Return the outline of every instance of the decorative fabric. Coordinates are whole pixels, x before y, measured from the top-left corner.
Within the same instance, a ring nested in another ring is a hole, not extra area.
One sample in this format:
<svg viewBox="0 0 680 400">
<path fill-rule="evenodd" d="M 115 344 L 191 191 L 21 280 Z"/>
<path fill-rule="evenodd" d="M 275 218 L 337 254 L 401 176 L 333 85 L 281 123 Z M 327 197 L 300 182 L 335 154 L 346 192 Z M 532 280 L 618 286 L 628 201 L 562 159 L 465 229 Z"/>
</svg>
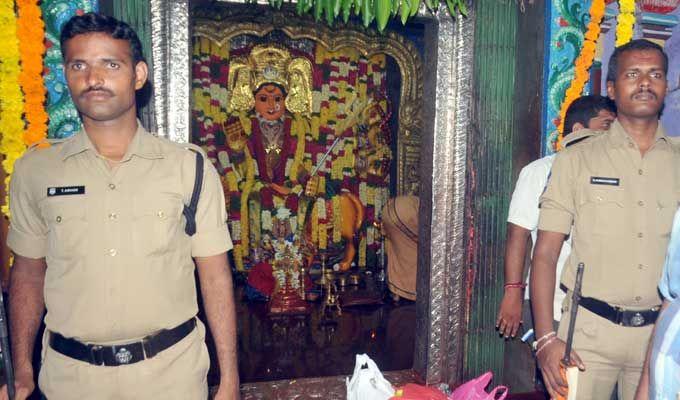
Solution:
<svg viewBox="0 0 680 400">
<path fill-rule="evenodd" d="M 570 0 L 551 0 L 552 5 L 548 9 L 549 14 L 546 19 L 546 36 L 549 41 L 546 46 L 546 56 L 545 75 L 547 79 L 544 86 L 544 97 L 547 102 L 544 107 L 542 153 L 548 155 L 556 152 L 556 143 L 559 137 L 560 111 L 566 92 L 575 76 L 575 60 L 579 55 L 583 46 L 584 37 L 589 19 L 589 12 L 592 1 Z"/>
<path fill-rule="evenodd" d="M 44 0 L 41 4 L 45 26 L 45 45 L 47 49 L 44 61 L 44 79 L 48 94 L 47 109 L 49 116 L 48 138 L 64 138 L 72 135 L 80 130 L 80 119 L 69 95 L 62 67 L 62 55 L 59 40 L 61 29 L 66 22 L 74 15 L 80 15 L 88 12 L 97 11 L 98 5 L 96 0 Z"/>
</svg>

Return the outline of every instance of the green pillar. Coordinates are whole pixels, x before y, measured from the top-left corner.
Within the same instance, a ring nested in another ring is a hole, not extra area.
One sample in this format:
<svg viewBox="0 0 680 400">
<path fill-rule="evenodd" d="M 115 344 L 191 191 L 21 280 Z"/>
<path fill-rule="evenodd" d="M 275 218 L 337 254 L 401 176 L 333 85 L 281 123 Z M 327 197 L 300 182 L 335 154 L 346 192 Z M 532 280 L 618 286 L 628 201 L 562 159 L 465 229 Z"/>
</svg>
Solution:
<svg viewBox="0 0 680 400">
<path fill-rule="evenodd" d="M 153 80 L 153 67 L 151 33 L 151 23 L 150 6 L 149 1 L 131 0 L 100 0 L 101 11 L 118 19 L 127 22 L 136 32 L 142 44 L 143 49 L 143 53 L 149 68 L 149 75 L 147 81 L 147 85 L 137 93 L 138 108 L 138 116 L 141 120 L 143 125 L 150 130 L 155 130 L 155 121 L 152 102 L 153 102 L 151 83 Z"/>
<path fill-rule="evenodd" d="M 471 290 L 465 364 L 465 376 L 470 378 L 492 369 L 497 381 L 502 375 L 504 342 L 495 330 L 495 318 L 503 290 L 503 265 L 507 210 L 513 185 L 513 139 L 516 135 L 515 110 L 516 45 L 518 6 L 514 1 L 482 0 L 476 2 L 476 26 L 474 50 L 474 98 L 473 129 L 469 137 L 469 157 L 467 214 L 469 247 L 468 262 Z M 541 62 L 528 58 L 525 62 Z"/>
</svg>

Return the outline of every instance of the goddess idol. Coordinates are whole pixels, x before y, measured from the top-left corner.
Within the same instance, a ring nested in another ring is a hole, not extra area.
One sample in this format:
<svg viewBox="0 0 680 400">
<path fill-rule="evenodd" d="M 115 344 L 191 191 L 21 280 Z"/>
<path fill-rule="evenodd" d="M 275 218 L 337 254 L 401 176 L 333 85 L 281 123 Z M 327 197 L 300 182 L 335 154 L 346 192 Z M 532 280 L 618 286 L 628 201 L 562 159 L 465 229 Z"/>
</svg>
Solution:
<svg viewBox="0 0 680 400">
<path fill-rule="evenodd" d="M 310 129 L 309 116 L 312 104 L 311 80 L 312 66 L 309 60 L 303 57 L 293 58 L 287 50 L 277 45 L 256 45 L 247 57 L 233 58 L 229 66 L 228 89 L 228 117 L 224 127 L 227 143 L 226 152 L 229 159 L 224 182 L 229 208 L 231 233 L 235 240 L 234 257 L 238 270 L 247 270 L 258 264 L 273 265 L 277 240 L 296 235 L 304 217 L 303 213 L 299 213 L 300 198 L 310 177 L 309 171 L 305 169 L 306 146 Z"/>
</svg>

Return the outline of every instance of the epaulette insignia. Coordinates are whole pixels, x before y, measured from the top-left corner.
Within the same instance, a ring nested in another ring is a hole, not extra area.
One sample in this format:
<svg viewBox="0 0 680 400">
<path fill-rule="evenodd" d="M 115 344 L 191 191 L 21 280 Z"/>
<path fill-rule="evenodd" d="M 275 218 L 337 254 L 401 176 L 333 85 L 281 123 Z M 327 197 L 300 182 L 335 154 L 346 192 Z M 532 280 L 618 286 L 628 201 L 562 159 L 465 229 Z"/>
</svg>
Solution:
<svg viewBox="0 0 680 400">
<path fill-rule="evenodd" d="M 58 139 L 54 139 L 42 138 L 41 140 L 30 145 L 27 149 L 32 151 L 36 150 L 45 149 L 57 144 L 64 142 L 66 139 L 62 138 Z"/>
</svg>

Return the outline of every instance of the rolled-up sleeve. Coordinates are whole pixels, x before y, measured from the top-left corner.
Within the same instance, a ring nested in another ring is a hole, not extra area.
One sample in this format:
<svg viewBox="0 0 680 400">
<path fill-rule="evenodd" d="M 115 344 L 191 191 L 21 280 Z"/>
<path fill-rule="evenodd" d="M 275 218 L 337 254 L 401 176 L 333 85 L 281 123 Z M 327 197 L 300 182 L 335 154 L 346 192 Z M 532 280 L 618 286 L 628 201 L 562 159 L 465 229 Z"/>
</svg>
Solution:
<svg viewBox="0 0 680 400">
<path fill-rule="evenodd" d="M 510 202 L 507 222 L 514 224 L 528 230 L 532 231 L 536 229 L 538 225 L 539 213 L 539 197 L 545 187 L 547 171 L 548 167 L 545 163 L 545 159 L 539 159 L 522 168 L 519 174 Z"/>
<path fill-rule="evenodd" d="M 578 166 L 572 161 L 575 155 L 566 148 L 556 156 L 545 191 L 540 198 L 540 212 L 538 228 L 540 230 L 562 233 L 566 235 L 570 234 L 575 212 L 575 192 L 576 184 L 574 176 L 577 176 L 577 172 L 574 168 Z"/>
<path fill-rule="evenodd" d="M 47 226 L 39 211 L 39 207 L 31 190 L 28 175 L 31 171 L 27 170 L 21 158 L 14 164 L 14 172 L 11 179 L 9 199 L 10 211 L 10 223 L 7 240 L 7 245 L 15 254 L 30 258 L 44 258 L 47 254 Z"/>
<path fill-rule="evenodd" d="M 227 219 L 224 196 L 222 186 L 218 175 L 213 165 L 204 154 L 204 170 L 203 183 L 196 214 L 196 232 L 191 239 L 192 257 L 207 257 L 223 253 L 233 248 L 233 246 L 227 225 Z M 193 157 L 190 165 L 195 166 L 195 160 Z"/>
</svg>

